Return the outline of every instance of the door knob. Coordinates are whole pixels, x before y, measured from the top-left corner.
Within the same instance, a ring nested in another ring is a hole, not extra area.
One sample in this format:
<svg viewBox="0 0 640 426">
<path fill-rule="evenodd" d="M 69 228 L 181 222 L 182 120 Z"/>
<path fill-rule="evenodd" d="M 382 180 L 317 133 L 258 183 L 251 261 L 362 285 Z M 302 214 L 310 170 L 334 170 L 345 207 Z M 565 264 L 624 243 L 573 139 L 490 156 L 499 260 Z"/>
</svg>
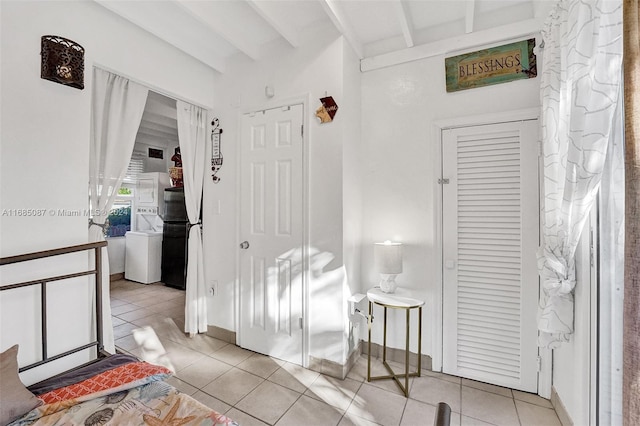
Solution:
<svg viewBox="0 0 640 426">
<path fill-rule="evenodd" d="M 240 248 L 243 249 L 248 249 L 249 247 L 250 246 L 248 241 L 242 241 L 244 242 L 240 243 Z"/>
</svg>

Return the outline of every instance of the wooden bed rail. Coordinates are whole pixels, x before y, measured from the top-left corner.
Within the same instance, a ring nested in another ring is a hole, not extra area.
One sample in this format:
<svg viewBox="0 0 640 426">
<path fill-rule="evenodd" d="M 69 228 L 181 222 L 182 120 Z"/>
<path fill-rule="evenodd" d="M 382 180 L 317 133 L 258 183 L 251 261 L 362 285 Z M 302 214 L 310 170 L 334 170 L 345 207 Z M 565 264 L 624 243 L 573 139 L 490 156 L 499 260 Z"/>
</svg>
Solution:
<svg viewBox="0 0 640 426">
<path fill-rule="evenodd" d="M 73 253 L 88 251 L 94 251 L 94 268 L 69 274 L 49 276 L 40 279 L 0 286 L 0 292 L 35 285 L 40 285 L 41 291 L 41 339 L 42 359 L 19 369 L 20 372 L 25 371 L 72 354 L 95 346 L 99 357 L 104 354 L 104 349 L 102 335 L 102 319 L 103 315 L 102 308 L 102 248 L 108 246 L 106 241 L 90 243 L 18 255 L 0 258 L 0 266 L 25 262 Z M 96 305 L 96 340 L 63 353 L 48 357 L 47 326 L 47 284 L 51 282 L 90 275 L 95 275 Z"/>
</svg>

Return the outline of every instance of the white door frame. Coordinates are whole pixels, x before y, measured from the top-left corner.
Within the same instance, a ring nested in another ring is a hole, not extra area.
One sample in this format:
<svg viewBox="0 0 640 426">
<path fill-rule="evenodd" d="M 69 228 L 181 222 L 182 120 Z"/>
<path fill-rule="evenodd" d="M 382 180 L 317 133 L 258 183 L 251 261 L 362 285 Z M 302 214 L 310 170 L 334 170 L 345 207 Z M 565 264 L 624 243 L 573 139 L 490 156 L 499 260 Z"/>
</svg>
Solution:
<svg viewBox="0 0 640 426">
<path fill-rule="evenodd" d="M 600 262 L 599 255 L 600 251 L 599 242 L 600 231 L 599 222 L 599 204 L 598 200 L 600 196 L 599 194 L 596 202 L 592 207 L 588 221 L 583 232 L 589 232 L 590 268 L 590 319 L 590 362 L 589 360 L 590 374 L 589 405 L 589 417 L 590 425 L 598 425 L 598 390 L 599 386 L 598 371 L 599 366 L 598 321 L 598 314 L 600 307 L 600 301 L 598 289 L 599 284 L 599 268 Z"/>
<path fill-rule="evenodd" d="M 432 367 L 434 371 L 442 371 L 443 331 L 443 297 L 444 293 L 443 282 L 443 259 L 442 255 L 443 247 L 443 187 L 437 182 L 443 175 L 442 152 L 443 131 L 448 129 L 526 120 L 539 119 L 540 115 L 540 108 L 531 108 L 497 113 L 467 116 L 434 121 L 432 137 L 436 144 L 434 152 L 432 181 L 436 186 L 434 208 L 435 208 L 434 221 L 436 255 L 435 264 L 437 285 L 434 290 L 433 301 L 433 311 L 431 320 L 433 340 L 432 351 Z M 538 377 L 538 394 L 549 399 L 551 395 L 552 373 L 552 354 L 550 349 L 539 349 L 539 355 L 541 360 L 540 371 Z"/>
<path fill-rule="evenodd" d="M 254 112 L 285 107 L 290 105 L 301 104 L 303 108 L 303 151 L 302 155 L 303 183 L 302 205 L 303 211 L 302 228 L 302 295 L 303 299 L 302 304 L 303 325 L 302 330 L 302 366 L 306 368 L 309 363 L 309 349 L 310 345 L 309 324 L 309 296 L 308 285 L 310 277 L 308 255 L 309 249 L 309 161 L 310 132 L 309 120 L 309 109 L 311 94 L 307 94 L 268 102 L 259 106 L 247 107 L 240 110 L 237 116 L 237 144 L 241 143 L 242 127 L 242 115 Z M 240 252 L 239 247 L 241 240 L 241 222 L 237 219 L 236 224 L 235 253 L 235 269 L 234 302 L 235 318 L 236 342 L 240 343 L 242 339 L 240 324 L 241 307 L 240 300 L 241 291 L 240 286 Z M 239 216 L 241 205 L 241 158 L 239 145 L 237 146 L 236 173 L 236 210 Z"/>
</svg>

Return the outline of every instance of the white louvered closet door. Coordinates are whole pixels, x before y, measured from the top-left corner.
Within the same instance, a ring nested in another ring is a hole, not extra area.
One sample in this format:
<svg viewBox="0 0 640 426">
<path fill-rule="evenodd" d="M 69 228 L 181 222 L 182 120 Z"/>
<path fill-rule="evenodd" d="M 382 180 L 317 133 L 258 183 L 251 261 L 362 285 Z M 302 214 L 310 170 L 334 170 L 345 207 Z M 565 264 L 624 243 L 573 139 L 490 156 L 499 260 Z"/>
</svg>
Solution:
<svg viewBox="0 0 640 426">
<path fill-rule="evenodd" d="M 539 232 L 538 161 L 537 147 L 538 121 L 531 120 L 445 130 L 443 134 L 443 178 L 449 182 L 443 184 L 443 275 L 444 279 L 443 328 L 443 371 L 449 374 L 530 392 L 537 392 L 537 343 L 536 312 L 538 300 L 538 275 L 536 267 L 536 252 Z"/>
</svg>

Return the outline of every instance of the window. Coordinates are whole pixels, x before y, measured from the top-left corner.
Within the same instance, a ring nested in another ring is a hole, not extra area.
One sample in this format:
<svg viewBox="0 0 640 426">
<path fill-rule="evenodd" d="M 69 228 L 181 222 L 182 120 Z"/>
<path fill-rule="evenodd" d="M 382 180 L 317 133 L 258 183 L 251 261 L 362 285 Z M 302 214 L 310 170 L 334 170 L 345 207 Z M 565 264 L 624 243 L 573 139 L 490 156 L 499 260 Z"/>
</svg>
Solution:
<svg viewBox="0 0 640 426">
<path fill-rule="evenodd" d="M 131 216 L 134 186 L 129 184 L 123 184 L 119 190 L 107 220 L 106 237 L 115 237 L 124 236 L 126 232 L 131 230 L 132 221 Z"/>
<path fill-rule="evenodd" d="M 123 182 L 119 190 L 109 214 L 105 229 L 106 237 L 117 237 L 124 236 L 127 231 L 130 231 L 135 223 L 135 215 L 132 217 L 134 193 L 138 175 L 144 171 L 144 163 L 145 153 L 142 151 L 134 150 Z"/>
</svg>

